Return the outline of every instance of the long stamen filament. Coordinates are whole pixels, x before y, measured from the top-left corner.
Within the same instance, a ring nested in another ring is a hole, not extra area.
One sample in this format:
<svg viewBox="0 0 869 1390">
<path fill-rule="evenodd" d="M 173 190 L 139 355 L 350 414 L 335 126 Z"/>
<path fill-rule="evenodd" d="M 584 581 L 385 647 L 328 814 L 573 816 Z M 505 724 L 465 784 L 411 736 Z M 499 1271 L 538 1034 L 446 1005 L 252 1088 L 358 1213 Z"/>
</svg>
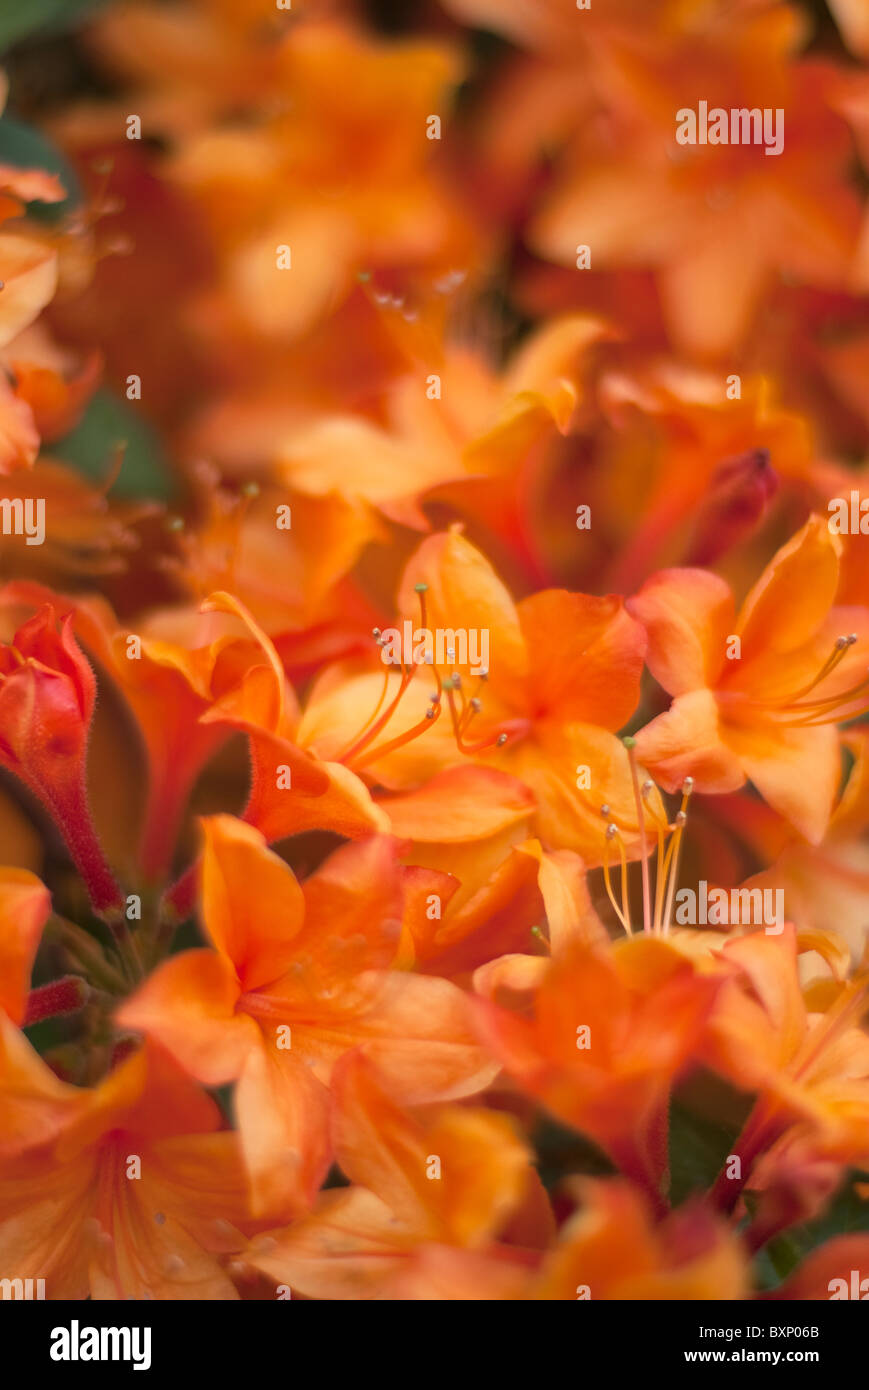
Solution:
<svg viewBox="0 0 869 1390">
<path fill-rule="evenodd" d="M 627 737 L 623 741 L 627 750 L 642 845 L 641 867 L 643 900 L 643 917 L 644 931 L 650 933 L 652 929 L 651 898 L 646 827 L 635 752 L 636 740 L 632 737 Z"/>
<path fill-rule="evenodd" d="M 681 807 L 675 818 L 675 826 L 671 843 L 665 865 L 665 876 L 668 880 L 662 930 L 664 935 L 669 934 L 676 887 L 678 879 L 678 871 L 684 827 L 687 819 L 687 805 L 693 790 L 693 778 L 687 777 L 684 782 Z"/>
<path fill-rule="evenodd" d="M 605 835 L 603 869 L 607 894 L 614 911 L 628 937 L 633 935 L 629 915 L 619 908 L 612 886 L 610 868 L 609 842 L 618 835 L 617 827 L 611 822 L 607 827 Z"/>
</svg>

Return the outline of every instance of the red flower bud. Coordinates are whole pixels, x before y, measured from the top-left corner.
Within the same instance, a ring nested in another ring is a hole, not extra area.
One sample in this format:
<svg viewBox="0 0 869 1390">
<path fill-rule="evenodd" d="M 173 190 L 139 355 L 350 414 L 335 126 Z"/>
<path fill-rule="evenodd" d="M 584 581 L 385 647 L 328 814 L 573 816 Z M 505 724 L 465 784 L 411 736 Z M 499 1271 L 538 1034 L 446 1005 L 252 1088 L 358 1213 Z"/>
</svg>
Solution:
<svg viewBox="0 0 869 1390">
<path fill-rule="evenodd" d="M 22 780 L 47 808 L 60 829 L 97 910 L 119 905 L 123 897 L 105 860 L 90 817 L 86 788 L 86 751 L 96 692 L 95 675 L 72 635 L 70 616 L 64 619 L 57 631 L 57 616 L 51 605 L 46 605 L 17 631 L 11 645 L 0 645 L 0 763 Z"/>
</svg>

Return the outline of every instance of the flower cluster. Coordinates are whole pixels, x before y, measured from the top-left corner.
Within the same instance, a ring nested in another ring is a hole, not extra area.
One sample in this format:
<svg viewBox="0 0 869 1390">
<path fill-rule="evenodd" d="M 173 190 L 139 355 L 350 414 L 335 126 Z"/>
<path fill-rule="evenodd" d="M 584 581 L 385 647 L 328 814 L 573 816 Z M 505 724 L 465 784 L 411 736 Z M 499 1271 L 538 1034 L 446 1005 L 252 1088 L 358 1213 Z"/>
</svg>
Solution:
<svg viewBox="0 0 869 1390">
<path fill-rule="evenodd" d="M 50 1299 L 712 1299 L 869 1297 L 869 467 L 869 405 L 869 9 L 857 0 L 458 0 L 385 7 L 340 0 L 117 0 L 86 14 L 72 32 L 24 37 L 7 54 L 9 109 L 0 134 L 0 1279 L 42 1279 Z M 57 73 L 59 101 L 34 77 Z"/>
</svg>

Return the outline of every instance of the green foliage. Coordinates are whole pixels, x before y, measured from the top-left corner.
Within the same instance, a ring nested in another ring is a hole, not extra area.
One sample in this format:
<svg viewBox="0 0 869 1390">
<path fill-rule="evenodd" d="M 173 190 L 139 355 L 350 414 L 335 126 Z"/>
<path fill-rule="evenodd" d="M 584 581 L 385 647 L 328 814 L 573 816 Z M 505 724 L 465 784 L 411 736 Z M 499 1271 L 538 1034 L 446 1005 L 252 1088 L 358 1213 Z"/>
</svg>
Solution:
<svg viewBox="0 0 869 1390">
<path fill-rule="evenodd" d="M 694 1110 L 678 1102 L 673 1102 L 670 1113 L 669 1144 L 670 1181 L 669 1199 L 673 1206 L 679 1206 L 690 1194 L 707 1192 L 716 1180 L 734 1146 L 741 1127 L 741 1123 L 727 1123 L 697 1114 Z"/>
<path fill-rule="evenodd" d="M 854 1183 L 869 1181 L 869 1174 L 857 1171 L 852 1171 L 822 1215 L 814 1221 L 791 1229 L 770 1242 L 763 1253 L 764 1258 L 758 1262 L 758 1271 L 765 1288 L 773 1287 L 790 1276 L 812 1250 L 836 1237 L 846 1235 L 869 1234 L 869 1203 L 856 1192 Z"/>
<path fill-rule="evenodd" d="M 542 1120 L 535 1132 L 533 1141 L 538 1157 L 538 1167 L 541 1179 L 549 1191 L 565 1178 L 576 1175 L 599 1176 L 609 1176 L 617 1172 L 610 1160 L 589 1138 L 570 1129 L 547 1117 Z"/>
<path fill-rule="evenodd" d="M 111 496 L 145 498 L 165 501 L 171 497 L 173 489 L 171 469 L 157 434 L 138 412 L 107 390 L 100 390 L 94 395 L 78 427 L 62 441 L 52 447 L 52 453 L 90 478 L 98 480 L 104 477 L 119 441 L 126 441 L 126 450 L 121 473 L 111 492 Z"/>
<path fill-rule="evenodd" d="M 58 176 L 68 195 L 64 202 L 51 204 L 37 202 L 30 204 L 28 210 L 29 215 L 45 219 L 55 219 L 70 211 L 81 200 L 81 188 L 76 174 L 69 162 L 43 134 L 5 115 L 0 121 L 0 163 L 22 168 L 45 170 Z"/>
<path fill-rule="evenodd" d="M 105 0 L 6 0 L 0 9 L 0 53 L 14 44 L 47 28 L 67 28 L 77 23 Z"/>
</svg>

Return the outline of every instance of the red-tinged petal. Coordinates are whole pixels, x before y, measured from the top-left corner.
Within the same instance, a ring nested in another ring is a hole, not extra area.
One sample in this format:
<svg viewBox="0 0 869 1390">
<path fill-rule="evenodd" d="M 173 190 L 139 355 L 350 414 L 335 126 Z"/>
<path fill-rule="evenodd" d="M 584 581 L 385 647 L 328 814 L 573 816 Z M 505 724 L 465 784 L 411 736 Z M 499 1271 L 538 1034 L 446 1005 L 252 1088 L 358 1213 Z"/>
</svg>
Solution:
<svg viewBox="0 0 869 1390">
<path fill-rule="evenodd" d="M 415 915 L 405 919 L 414 940 L 416 957 L 420 969 L 430 974 L 438 974 L 464 985 L 469 972 L 503 952 L 524 950 L 532 945 L 532 929 L 542 922 L 543 906 L 535 863 L 519 849 L 508 848 L 496 858 L 494 870 L 489 874 L 487 858 L 480 865 L 481 886 L 475 890 L 472 878 L 456 892 L 453 887 L 444 892 L 433 882 L 427 891 L 441 894 L 440 915 L 432 918 L 430 896 L 417 901 Z M 468 872 L 473 872 L 472 854 L 467 854 Z M 454 862 L 454 853 L 442 856 L 446 862 Z"/>
<path fill-rule="evenodd" d="M 0 869 L 0 1009 L 5 1009 L 13 1021 L 20 1024 L 24 1016 L 30 984 L 30 974 L 43 928 L 51 910 L 50 893 L 36 876 L 24 870 L 14 869 Z"/>
<path fill-rule="evenodd" d="M 714 688 L 725 659 L 726 639 L 735 629 L 735 608 L 730 588 L 716 575 L 700 569 L 669 569 L 653 575 L 636 595 L 627 601 L 627 609 L 646 629 L 649 642 L 647 664 L 658 682 L 672 695 L 676 696 L 705 687 Z"/>
<path fill-rule="evenodd" d="M 776 1300 L 814 1300 L 821 1301 L 858 1299 L 865 1300 L 869 1295 L 869 1234 L 837 1236 L 810 1252 L 792 1275 L 764 1298 Z M 857 1270 L 856 1282 L 852 1275 Z"/>
<path fill-rule="evenodd" d="M 553 717 L 568 723 L 592 724 L 614 731 L 626 723 L 637 706 L 646 640 L 642 625 L 629 616 L 619 596 L 596 597 L 549 589 L 523 600 L 518 610 L 526 645 L 533 658 L 527 708 L 534 718 Z"/>
<path fill-rule="evenodd" d="M 169 1052 L 186 1071 L 207 1085 L 220 1085 L 238 1076 L 251 1050 L 257 1044 L 258 1030 L 250 1018 L 235 1010 L 240 996 L 239 982 L 231 965 L 226 959 L 209 950 L 194 950 L 172 957 L 161 965 L 119 1009 L 115 1017 L 120 1025 L 151 1037 Z"/>
<path fill-rule="evenodd" d="M 804 1039 L 807 1025 L 807 1014 L 796 966 L 796 938 L 792 928 L 786 927 L 781 936 L 772 936 L 759 932 L 730 941 L 724 948 L 723 957 L 738 966 L 750 983 L 752 998 L 760 1002 L 766 1014 L 780 1065 L 794 1056 Z M 726 993 L 722 995 L 721 1016 L 726 1021 L 729 997 Z M 757 1042 L 759 1048 L 761 1039 L 758 1031 Z"/>
<path fill-rule="evenodd" d="M 225 814 L 203 820 L 204 848 L 202 863 L 202 917 L 212 942 L 235 969 L 242 991 L 253 990 L 282 975 L 296 954 L 295 937 L 302 928 L 305 912 L 303 892 L 289 866 L 267 848 L 263 837 L 255 828 Z"/>
<path fill-rule="evenodd" d="M 352 839 L 375 833 L 389 833 L 389 818 L 377 807 L 364 783 L 352 772 L 338 763 L 320 762 L 287 741 L 259 732 L 251 732 L 252 788 L 244 819 L 255 827 L 271 842 L 312 829 L 328 830 Z"/>
<path fill-rule="evenodd" d="M 308 1209 L 325 1177 L 332 1157 L 328 1126 L 330 1100 L 327 1090 L 295 1051 L 296 1029 L 292 1033 L 293 1048 L 284 1049 L 276 1035 L 264 1030 L 257 1045 L 250 1050 L 236 1088 L 235 1109 L 252 1192 L 252 1204 L 255 1216 L 287 1216 Z"/>
</svg>

